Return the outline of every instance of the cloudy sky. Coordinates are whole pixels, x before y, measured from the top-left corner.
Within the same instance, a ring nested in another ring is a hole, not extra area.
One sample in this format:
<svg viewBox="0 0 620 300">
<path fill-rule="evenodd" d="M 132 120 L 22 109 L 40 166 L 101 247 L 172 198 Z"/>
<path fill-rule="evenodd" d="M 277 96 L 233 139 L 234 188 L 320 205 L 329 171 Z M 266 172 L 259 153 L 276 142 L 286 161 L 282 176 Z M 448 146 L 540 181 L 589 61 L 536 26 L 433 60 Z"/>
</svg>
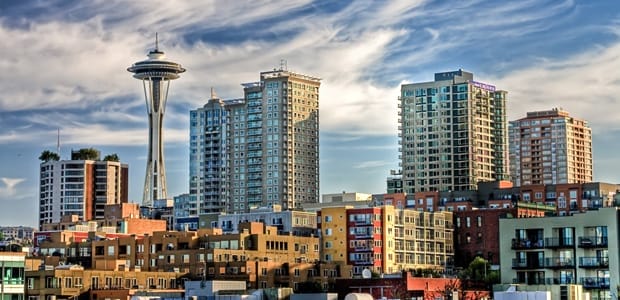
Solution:
<svg viewBox="0 0 620 300">
<path fill-rule="evenodd" d="M 117 153 L 130 167 L 130 200 L 140 202 L 145 166 L 148 124 L 141 86 L 125 68 L 142 59 L 153 46 L 155 33 L 159 31 L 160 47 L 170 58 L 188 69 L 172 86 L 166 113 L 164 137 L 170 196 L 188 192 L 188 112 L 205 104 L 212 86 L 223 99 L 242 97 L 241 83 L 259 80 L 259 72 L 279 67 L 283 58 L 291 71 L 321 77 L 320 120 L 321 193 L 348 191 L 382 193 L 389 170 L 398 168 L 397 133 L 397 99 L 401 83 L 432 80 L 434 72 L 464 69 L 473 72 L 477 81 L 488 82 L 509 92 L 509 119 L 521 118 L 526 111 L 560 107 L 589 122 L 594 131 L 595 181 L 620 182 L 616 153 L 620 143 L 620 6 L 618 0 L 600 1 L 413 1 L 321 1 L 299 0 L 267 1 L 132 1 L 4 0 L 0 2 L 0 210 L 0 225 L 35 225 L 37 221 L 38 157 L 42 150 L 56 150 L 57 131 L 60 127 L 61 157 L 68 160 L 71 148 L 96 147 L 104 154 Z"/>
</svg>

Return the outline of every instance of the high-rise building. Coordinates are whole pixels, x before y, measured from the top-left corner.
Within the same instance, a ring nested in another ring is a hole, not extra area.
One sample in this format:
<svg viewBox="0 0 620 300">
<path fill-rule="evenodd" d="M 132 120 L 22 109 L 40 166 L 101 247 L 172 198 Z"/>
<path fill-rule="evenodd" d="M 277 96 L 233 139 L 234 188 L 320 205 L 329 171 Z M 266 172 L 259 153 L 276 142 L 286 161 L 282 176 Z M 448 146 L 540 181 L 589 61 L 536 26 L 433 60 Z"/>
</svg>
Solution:
<svg viewBox="0 0 620 300">
<path fill-rule="evenodd" d="M 89 157 L 93 159 L 85 159 L 75 156 L 77 152 L 73 152 L 71 160 L 51 160 L 40 164 L 40 187 L 39 224 L 40 228 L 45 224 L 56 223 L 60 222 L 62 217 L 68 215 L 77 215 L 81 221 L 86 221 L 104 218 L 105 205 L 110 204 L 128 203 L 128 165 L 115 161 L 99 160 L 99 157 Z"/>
<path fill-rule="evenodd" d="M 510 161 L 512 178 L 516 186 L 528 185 L 578 183 L 591 182 L 593 178 L 592 145 L 592 133 L 586 121 L 571 117 L 568 112 L 557 108 L 545 111 L 528 112 L 525 118 L 510 122 Z"/>
<path fill-rule="evenodd" d="M 226 180 L 227 122 L 228 116 L 227 105 L 244 104 L 242 99 L 224 101 L 218 98 L 212 88 L 210 100 L 201 108 L 190 111 L 190 185 L 189 202 L 194 203 L 187 212 L 187 216 L 195 216 L 201 214 L 225 211 L 226 203 Z"/>
<path fill-rule="evenodd" d="M 478 182 L 509 179 L 508 163 L 506 105 L 506 91 L 498 90 L 494 85 L 473 81 L 473 74 L 462 70 L 449 72 L 435 73 L 435 81 L 406 84 L 401 85 L 400 108 L 400 124 L 399 129 L 403 190 L 409 194 L 421 191 L 458 191 L 475 189 Z"/>
<path fill-rule="evenodd" d="M 142 205 L 146 207 L 152 207 L 155 201 L 168 198 L 167 193 L 166 176 L 164 160 L 163 141 L 163 120 L 167 99 L 170 81 L 179 78 L 179 74 L 186 71 L 180 64 L 167 60 L 163 52 L 159 50 L 157 39 L 155 49 L 149 52 L 147 60 L 137 62 L 127 69 L 130 72 L 134 73 L 133 77 L 142 81 L 144 90 L 147 107 L 147 112 L 149 119 L 149 139 L 145 181 Z"/>
<path fill-rule="evenodd" d="M 211 99 L 205 106 L 190 113 L 191 126 L 190 157 L 190 197 L 194 197 L 199 204 L 198 214 L 221 211 L 236 213 L 247 212 L 256 207 L 279 205 L 285 210 L 300 207 L 305 203 L 319 203 L 319 167 L 318 154 L 319 132 L 318 107 L 320 79 L 280 69 L 261 73 L 259 82 L 244 83 L 244 99 L 228 100 Z"/>
</svg>

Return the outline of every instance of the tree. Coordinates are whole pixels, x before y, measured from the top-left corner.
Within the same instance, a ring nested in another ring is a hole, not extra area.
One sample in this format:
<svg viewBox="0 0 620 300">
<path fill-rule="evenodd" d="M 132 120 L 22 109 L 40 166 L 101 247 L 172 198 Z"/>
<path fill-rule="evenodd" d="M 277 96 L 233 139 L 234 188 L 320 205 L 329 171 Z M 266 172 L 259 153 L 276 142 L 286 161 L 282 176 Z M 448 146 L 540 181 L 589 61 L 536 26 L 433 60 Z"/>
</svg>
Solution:
<svg viewBox="0 0 620 300">
<path fill-rule="evenodd" d="M 108 161 L 119 162 L 120 160 L 117 154 L 116 153 L 112 153 L 105 156 L 103 160 L 106 161 Z"/>
<path fill-rule="evenodd" d="M 297 293 L 321 293 L 325 292 L 320 282 L 316 281 L 309 280 L 307 281 L 298 283 L 297 288 L 295 291 Z"/>
<path fill-rule="evenodd" d="M 75 155 L 73 159 L 82 160 L 99 160 L 100 156 L 100 152 L 97 150 L 93 148 L 83 148 L 78 151 L 77 155 Z"/>
<path fill-rule="evenodd" d="M 54 161 L 58 161 L 60 160 L 60 156 L 56 153 L 48 150 L 44 150 L 39 157 L 40 160 L 44 162 Z"/>
<path fill-rule="evenodd" d="M 490 262 L 483 258 L 478 256 L 472 260 L 467 268 L 460 272 L 458 277 L 460 278 L 465 288 L 470 289 L 488 289 L 492 284 L 499 283 L 499 276 L 498 271 L 491 270 L 490 267 L 491 266 Z"/>
</svg>

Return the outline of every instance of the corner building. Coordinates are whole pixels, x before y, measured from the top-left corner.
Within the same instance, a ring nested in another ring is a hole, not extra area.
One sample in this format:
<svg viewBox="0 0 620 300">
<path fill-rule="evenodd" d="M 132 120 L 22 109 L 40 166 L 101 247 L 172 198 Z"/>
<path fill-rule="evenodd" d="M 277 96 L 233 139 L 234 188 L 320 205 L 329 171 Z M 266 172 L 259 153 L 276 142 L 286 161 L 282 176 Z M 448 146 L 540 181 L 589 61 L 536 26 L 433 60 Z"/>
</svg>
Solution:
<svg viewBox="0 0 620 300">
<path fill-rule="evenodd" d="M 567 216 L 520 219 L 500 219 L 499 228 L 501 279 L 502 283 L 511 283 L 533 285 L 581 284 L 586 291 L 590 293 L 591 299 L 616 299 L 620 275 L 620 257 L 618 251 L 618 240 L 620 213 L 618 207 L 608 207 Z M 548 290 L 551 288 L 539 287 Z"/>
<path fill-rule="evenodd" d="M 109 204 L 119 204 L 128 202 L 128 165 L 120 162 L 98 160 L 82 160 L 72 156 L 72 160 L 50 161 L 41 163 L 40 168 L 39 228 L 42 229 L 45 224 L 59 223 L 63 216 L 76 215 L 83 221 L 104 219 L 105 206 Z"/>
<path fill-rule="evenodd" d="M 473 81 L 473 74 L 462 70 L 448 72 L 436 73 L 433 81 L 401 85 L 399 131 L 403 187 L 404 192 L 409 193 L 424 191 L 452 191 L 475 190 L 478 182 L 485 181 L 507 180 L 509 176 L 508 165 L 508 142 L 506 112 L 506 91 L 498 90 L 494 85 Z"/>
<path fill-rule="evenodd" d="M 565 111 L 556 108 L 551 110 L 544 111 L 528 112 L 525 118 L 510 122 L 510 157 L 512 178 L 516 186 L 529 185 L 556 184 L 584 183 L 591 182 L 593 178 L 592 133 L 586 121 L 572 117 Z"/>
</svg>

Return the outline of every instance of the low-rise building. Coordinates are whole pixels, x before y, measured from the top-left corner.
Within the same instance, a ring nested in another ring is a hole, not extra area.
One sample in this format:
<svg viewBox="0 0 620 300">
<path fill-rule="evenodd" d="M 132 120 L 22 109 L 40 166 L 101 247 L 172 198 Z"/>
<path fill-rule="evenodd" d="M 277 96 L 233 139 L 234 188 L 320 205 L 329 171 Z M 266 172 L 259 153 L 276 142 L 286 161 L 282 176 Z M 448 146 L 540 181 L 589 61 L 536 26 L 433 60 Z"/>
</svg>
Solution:
<svg viewBox="0 0 620 300">
<path fill-rule="evenodd" d="M 532 285 L 575 284 L 581 284 L 585 290 L 591 293 L 591 299 L 611 299 L 613 295 L 617 295 L 617 288 L 620 283 L 620 255 L 618 251 L 619 217 L 620 209 L 612 207 L 566 216 L 519 219 L 501 219 L 499 236 L 501 257 L 500 258 L 502 283 L 515 283 Z"/>
<path fill-rule="evenodd" d="M 359 277 L 365 269 L 378 273 L 396 273 L 406 270 L 422 268 L 443 271 L 452 267 L 454 258 L 453 237 L 453 216 L 451 212 L 427 212 L 408 209 L 398 209 L 391 205 L 386 205 L 377 207 L 359 208 L 345 206 L 341 207 L 323 208 L 318 214 L 322 246 L 321 260 L 339 263 L 343 262 L 352 267 L 354 277 Z"/>
<path fill-rule="evenodd" d="M 21 252 L 0 252 L 0 266 L 2 273 L 1 289 L 2 297 L 5 299 L 25 299 L 24 295 L 25 287 L 25 253 Z"/>
<path fill-rule="evenodd" d="M 117 298 L 134 294 L 141 290 L 177 290 L 182 291 L 178 281 L 182 274 L 173 272 L 144 272 L 109 270 L 89 270 L 77 265 L 63 265 L 50 268 L 41 268 L 40 270 L 26 271 L 27 290 L 26 295 L 29 299 L 50 300 L 49 296 L 64 299 L 73 299 L 86 294 L 97 294 L 100 290 L 108 297 L 113 296 Z"/>
<path fill-rule="evenodd" d="M 282 210 L 280 205 L 274 205 L 271 207 L 264 207 L 255 209 L 248 213 L 228 214 L 222 214 L 218 215 L 218 221 L 211 224 L 211 228 L 221 228 L 224 233 L 238 233 L 240 224 L 247 222 L 260 222 L 270 226 L 275 226 L 280 234 L 291 234 L 301 236 L 316 236 L 317 230 L 316 213 L 294 210 Z"/>
</svg>

